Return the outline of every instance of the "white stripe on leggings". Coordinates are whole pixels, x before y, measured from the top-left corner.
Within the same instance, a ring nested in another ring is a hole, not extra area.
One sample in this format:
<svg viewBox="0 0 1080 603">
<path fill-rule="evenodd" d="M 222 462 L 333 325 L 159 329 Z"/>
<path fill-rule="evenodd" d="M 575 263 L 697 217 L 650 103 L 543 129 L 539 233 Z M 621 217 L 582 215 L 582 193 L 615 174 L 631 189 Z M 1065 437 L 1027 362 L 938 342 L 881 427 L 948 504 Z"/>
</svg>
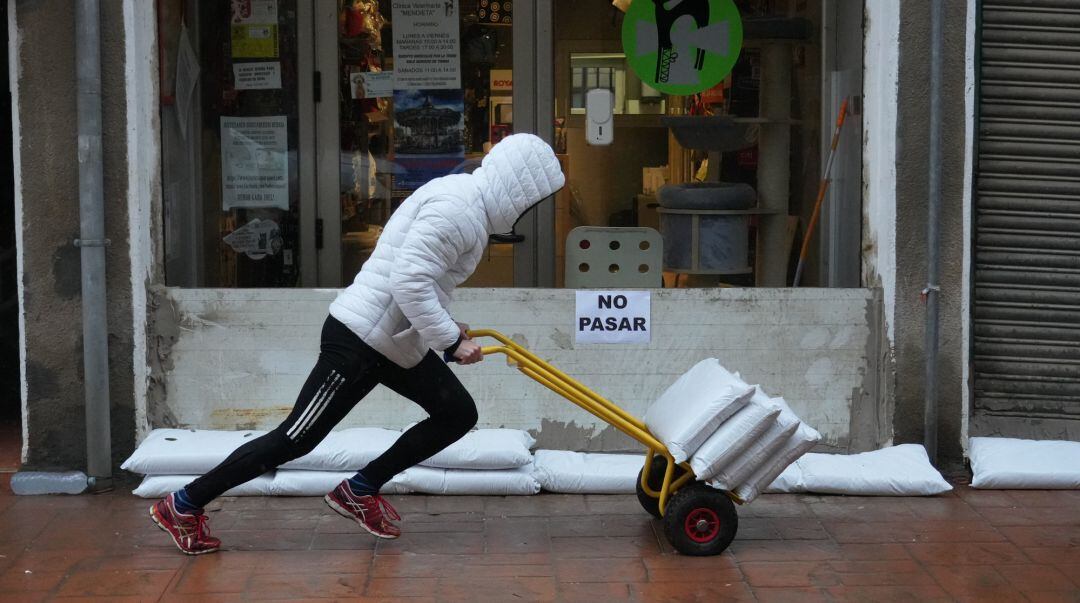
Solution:
<svg viewBox="0 0 1080 603">
<path fill-rule="evenodd" d="M 321 398 L 334 378 L 334 372 L 331 371 L 319 388 L 314 396 L 307 404 L 302 412 L 298 417 L 294 424 L 287 433 L 287 436 L 292 437 L 293 433 L 306 419 L 311 412 L 313 408 Z"/>
<path fill-rule="evenodd" d="M 344 383 L 345 379 L 341 377 L 331 386 L 331 390 L 324 397 L 322 401 L 317 407 L 311 418 L 307 421 L 307 425 L 298 432 L 297 438 L 302 437 L 318 420 L 321 415 L 325 410 L 340 387 Z"/>
<path fill-rule="evenodd" d="M 315 396 L 311 399 L 306 407 L 292 427 L 287 432 L 287 437 L 291 439 L 298 433 L 301 426 L 305 424 L 307 420 L 315 408 L 320 403 L 331 386 L 337 380 L 338 374 L 332 370 L 318 390 Z"/>
</svg>

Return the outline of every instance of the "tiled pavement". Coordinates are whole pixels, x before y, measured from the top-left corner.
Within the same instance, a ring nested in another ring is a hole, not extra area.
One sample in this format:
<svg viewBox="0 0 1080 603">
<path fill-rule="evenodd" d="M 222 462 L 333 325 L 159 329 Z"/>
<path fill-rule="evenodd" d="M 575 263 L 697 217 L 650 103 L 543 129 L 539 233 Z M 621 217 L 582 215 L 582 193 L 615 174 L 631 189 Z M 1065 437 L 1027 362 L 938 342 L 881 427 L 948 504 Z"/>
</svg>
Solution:
<svg viewBox="0 0 1080 603">
<path fill-rule="evenodd" d="M 1080 491 L 976 491 L 961 485 L 947 496 L 919 499 L 770 495 L 740 509 L 740 530 L 729 552 L 711 559 L 677 556 L 632 496 L 438 497 L 391 497 L 406 519 L 401 540 L 377 542 L 325 508 L 320 499 L 228 499 L 214 505 L 210 524 L 229 550 L 197 558 L 183 557 L 146 517 L 148 502 L 123 493 L 77 497 L 13 497 L 5 485 L 0 495 L 0 601 L 100 597 L 111 601 L 293 599 L 477 601 L 702 601 L 929 600 L 1080 601 Z"/>
</svg>

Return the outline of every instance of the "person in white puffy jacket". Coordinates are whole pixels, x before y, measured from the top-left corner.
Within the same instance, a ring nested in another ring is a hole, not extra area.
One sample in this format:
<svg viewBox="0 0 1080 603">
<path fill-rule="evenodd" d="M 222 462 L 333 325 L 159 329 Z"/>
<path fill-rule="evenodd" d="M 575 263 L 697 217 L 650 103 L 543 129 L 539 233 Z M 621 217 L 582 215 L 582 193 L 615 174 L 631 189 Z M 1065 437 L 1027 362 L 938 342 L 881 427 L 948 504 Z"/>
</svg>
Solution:
<svg viewBox="0 0 1080 603">
<path fill-rule="evenodd" d="M 392 447 L 326 496 L 327 505 L 379 538 L 397 538 L 401 531 L 391 520 L 400 518 L 378 492 L 395 475 L 433 455 L 468 433 L 478 419 L 472 398 L 443 360 L 440 352 L 465 365 L 482 360 L 481 347 L 469 338 L 466 326 L 455 322 L 446 308 L 453 290 L 474 272 L 491 235 L 509 232 L 523 213 L 564 186 L 565 179 L 553 150 L 537 136 L 519 133 L 499 141 L 473 173 L 452 175 L 432 180 L 406 199 L 389 220 L 373 253 L 354 280 L 333 302 L 322 332 L 319 358 L 288 417 L 274 430 L 240 447 L 216 468 L 150 507 L 154 522 L 169 533 L 183 553 L 199 554 L 217 551 L 221 541 L 209 535 L 203 507 L 224 492 L 311 451 L 354 406 L 379 383 L 420 405 L 430 415 L 404 432 Z"/>
</svg>

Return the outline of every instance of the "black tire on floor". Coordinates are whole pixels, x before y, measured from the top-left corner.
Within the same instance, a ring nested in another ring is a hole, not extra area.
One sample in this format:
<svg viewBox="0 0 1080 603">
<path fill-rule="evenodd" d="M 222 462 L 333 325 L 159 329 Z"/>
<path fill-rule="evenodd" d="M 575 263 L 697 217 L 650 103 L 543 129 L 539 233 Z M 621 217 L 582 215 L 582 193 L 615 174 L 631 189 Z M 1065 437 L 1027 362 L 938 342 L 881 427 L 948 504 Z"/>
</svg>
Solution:
<svg viewBox="0 0 1080 603">
<path fill-rule="evenodd" d="M 641 476 L 643 470 L 639 470 L 635 488 L 638 500 L 645 511 L 657 518 L 661 518 L 659 507 L 659 499 L 649 495 L 641 488 Z M 658 493 L 662 487 L 664 474 L 667 464 L 666 458 L 660 455 L 655 455 L 652 460 L 652 464 L 648 481 L 650 489 Z M 677 466 L 675 470 L 673 480 L 679 477 L 686 471 Z"/>
<path fill-rule="evenodd" d="M 734 538 L 738 528 L 738 516 L 733 502 L 724 492 L 710 487 L 700 482 L 696 482 L 680 489 L 669 500 L 663 520 L 665 535 L 676 550 L 683 554 L 693 556 L 708 556 L 720 554 L 728 547 Z"/>
</svg>

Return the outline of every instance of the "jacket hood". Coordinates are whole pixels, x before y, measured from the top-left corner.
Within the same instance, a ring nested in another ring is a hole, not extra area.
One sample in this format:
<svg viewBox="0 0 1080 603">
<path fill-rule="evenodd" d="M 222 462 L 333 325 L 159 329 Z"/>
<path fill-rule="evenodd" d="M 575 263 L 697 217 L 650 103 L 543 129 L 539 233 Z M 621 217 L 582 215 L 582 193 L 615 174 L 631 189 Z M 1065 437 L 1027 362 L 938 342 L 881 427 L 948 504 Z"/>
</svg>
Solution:
<svg viewBox="0 0 1080 603">
<path fill-rule="evenodd" d="M 483 159 L 481 165 L 472 173 L 480 190 L 490 227 L 490 234 L 509 232 L 523 213 L 564 186 L 565 180 L 558 159 L 550 146 L 537 136 L 530 134 L 515 134 L 505 138 L 495 145 Z"/>
</svg>

